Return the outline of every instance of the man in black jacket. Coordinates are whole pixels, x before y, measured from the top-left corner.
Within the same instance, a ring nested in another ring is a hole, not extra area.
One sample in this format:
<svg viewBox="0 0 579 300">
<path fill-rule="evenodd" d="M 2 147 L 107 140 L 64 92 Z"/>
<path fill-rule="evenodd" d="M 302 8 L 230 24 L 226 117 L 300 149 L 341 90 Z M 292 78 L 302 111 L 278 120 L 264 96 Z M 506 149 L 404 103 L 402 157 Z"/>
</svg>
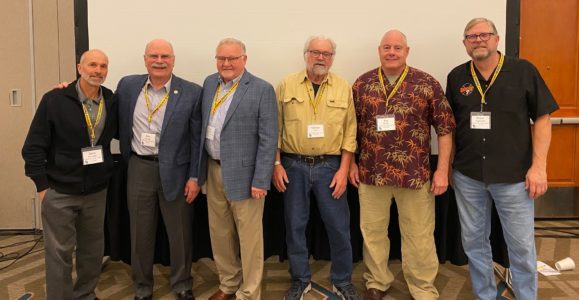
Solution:
<svg viewBox="0 0 579 300">
<path fill-rule="evenodd" d="M 46 276 L 46 299 L 96 299 L 95 290 L 99 278 L 104 247 L 104 238 L 103 227 L 106 203 L 106 193 L 108 182 L 113 170 L 113 161 L 110 151 L 110 143 L 117 130 L 117 106 L 109 89 L 101 86 L 105 79 L 108 71 L 108 57 L 101 50 L 89 50 L 83 54 L 77 67 L 80 78 L 64 89 L 55 89 L 45 94 L 38 107 L 23 147 L 22 154 L 25 161 L 25 174 L 34 181 L 41 203 L 45 250 Z M 73 285 L 72 279 L 72 254 L 76 246 L 76 281 Z"/>
</svg>

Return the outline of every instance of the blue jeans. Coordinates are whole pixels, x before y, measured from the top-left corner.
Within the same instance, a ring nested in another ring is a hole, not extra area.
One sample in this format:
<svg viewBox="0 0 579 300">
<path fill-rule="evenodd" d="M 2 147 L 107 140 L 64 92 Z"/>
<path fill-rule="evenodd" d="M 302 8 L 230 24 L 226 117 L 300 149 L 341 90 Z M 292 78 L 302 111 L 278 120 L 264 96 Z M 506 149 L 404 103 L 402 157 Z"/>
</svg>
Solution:
<svg viewBox="0 0 579 300">
<path fill-rule="evenodd" d="M 534 201 L 528 195 L 524 182 L 509 184 L 486 184 L 468 177 L 455 170 L 453 174 L 454 185 L 462 232 L 462 242 L 469 261 L 469 269 L 473 292 L 478 300 L 495 299 L 497 294 L 492 258 L 492 253 L 489 239 L 491 227 L 491 201 L 494 201 L 502 226 L 504 236 L 508 249 L 511 273 L 515 297 L 521 300 L 536 299 L 537 293 L 536 253 L 534 235 Z"/>
<path fill-rule="evenodd" d="M 287 249 L 292 280 L 307 282 L 311 281 L 311 273 L 309 267 L 309 256 L 305 232 L 308 223 L 310 212 L 310 191 L 314 193 L 322 220 L 328 235 L 331 252 L 331 258 L 332 264 L 330 273 L 332 283 L 338 286 L 346 284 L 351 282 L 352 264 L 352 250 L 350 240 L 350 228 L 349 224 L 350 216 L 346 192 L 339 199 L 335 199 L 331 196 L 333 189 L 328 188 L 340 164 L 340 156 L 331 157 L 319 163 L 312 165 L 298 159 L 282 156 L 282 163 L 286 171 L 289 181 L 284 196 L 284 201 Z"/>
</svg>

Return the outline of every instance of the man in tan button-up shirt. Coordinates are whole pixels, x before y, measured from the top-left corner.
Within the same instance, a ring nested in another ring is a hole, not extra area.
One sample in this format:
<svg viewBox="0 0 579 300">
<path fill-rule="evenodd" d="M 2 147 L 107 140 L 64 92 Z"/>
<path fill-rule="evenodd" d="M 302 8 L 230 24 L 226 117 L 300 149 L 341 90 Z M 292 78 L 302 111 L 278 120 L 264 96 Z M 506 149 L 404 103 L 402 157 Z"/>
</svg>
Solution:
<svg viewBox="0 0 579 300">
<path fill-rule="evenodd" d="M 351 283 L 352 261 L 352 251 L 350 241 L 349 209 L 346 194 L 348 168 L 356 147 L 356 126 L 355 113 L 350 86 L 346 80 L 329 72 L 335 54 L 336 44 L 329 38 L 318 36 L 309 38 L 304 47 L 304 57 L 306 64 L 306 70 L 289 75 L 277 87 L 279 133 L 277 158 L 274 166 L 273 183 L 278 190 L 284 193 L 284 201 L 286 232 L 286 238 L 292 283 L 284 298 L 288 300 L 299 299 L 311 289 L 311 275 L 308 262 L 308 253 L 305 232 L 309 217 L 310 199 L 309 195 L 313 191 L 323 221 L 328 233 L 332 259 L 331 278 L 334 292 L 342 299 L 360 299 Z"/>
</svg>

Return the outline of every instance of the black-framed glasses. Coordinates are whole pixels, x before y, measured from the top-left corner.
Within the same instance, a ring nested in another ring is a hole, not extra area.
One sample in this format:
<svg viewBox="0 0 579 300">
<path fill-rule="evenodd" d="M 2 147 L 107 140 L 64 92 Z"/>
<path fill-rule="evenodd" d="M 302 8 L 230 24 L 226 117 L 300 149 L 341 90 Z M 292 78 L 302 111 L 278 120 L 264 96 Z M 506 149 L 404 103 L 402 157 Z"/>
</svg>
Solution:
<svg viewBox="0 0 579 300">
<path fill-rule="evenodd" d="M 233 63 L 237 61 L 241 58 L 245 56 L 246 55 L 239 55 L 241 56 L 231 57 L 219 56 L 215 56 L 215 58 L 217 61 L 222 63 L 228 61 L 231 63 Z"/>
<path fill-rule="evenodd" d="M 323 58 L 329 58 L 333 56 L 335 54 L 331 52 L 323 52 L 315 50 L 308 50 L 307 52 L 314 57 L 317 58 L 321 56 L 323 56 Z"/>
<path fill-rule="evenodd" d="M 492 32 L 482 32 L 484 33 L 476 34 L 468 34 L 464 36 L 465 39 L 470 42 L 476 42 L 479 37 L 481 41 L 487 41 L 491 38 L 490 37 L 494 35 L 494 33 Z"/>
</svg>

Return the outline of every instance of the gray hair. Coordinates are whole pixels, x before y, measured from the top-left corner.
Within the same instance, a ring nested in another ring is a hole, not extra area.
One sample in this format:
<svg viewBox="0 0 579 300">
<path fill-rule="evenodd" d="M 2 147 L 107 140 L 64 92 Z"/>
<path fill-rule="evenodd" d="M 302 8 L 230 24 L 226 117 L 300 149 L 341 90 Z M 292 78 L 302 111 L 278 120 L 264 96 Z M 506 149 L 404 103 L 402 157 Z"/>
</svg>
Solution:
<svg viewBox="0 0 579 300">
<path fill-rule="evenodd" d="M 331 44 L 332 50 L 332 51 L 335 55 L 336 51 L 336 43 L 330 38 L 322 35 L 318 35 L 316 36 L 311 36 L 309 37 L 304 45 L 303 53 L 305 54 L 309 49 L 311 42 L 315 40 L 323 40 L 327 41 Z"/>
<path fill-rule="evenodd" d="M 231 38 L 225 38 L 221 40 L 218 44 L 216 48 L 216 51 L 221 45 L 228 44 L 236 44 L 240 46 L 242 50 L 244 55 L 246 54 L 246 49 L 245 44 L 241 41 L 237 39 L 233 38 L 229 37 Z"/>
<path fill-rule="evenodd" d="M 168 46 L 169 46 L 171 52 L 174 56 L 174 51 L 173 46 L 170 42 L 164 39 L 160 38 L 157 38 L 150 41 L 146 44 L 145 50 L 145 54 L 147 54 L 151 45 L 156 44 L 164 44 Z"/>
<path fill-rule="evenodd" d="M 466 35 L 468 31 L 469 30 L 476 25 L 480 23 L 487 23 L 492 30 L 495 35 L 499 35 L 498 34 L 495 24 L 490 20 L 486 18 L 482 17 L 478 17 L 473 19 L 468 22 L 464 30 L 464 33 L 462 34 Z"/>
</svg>

